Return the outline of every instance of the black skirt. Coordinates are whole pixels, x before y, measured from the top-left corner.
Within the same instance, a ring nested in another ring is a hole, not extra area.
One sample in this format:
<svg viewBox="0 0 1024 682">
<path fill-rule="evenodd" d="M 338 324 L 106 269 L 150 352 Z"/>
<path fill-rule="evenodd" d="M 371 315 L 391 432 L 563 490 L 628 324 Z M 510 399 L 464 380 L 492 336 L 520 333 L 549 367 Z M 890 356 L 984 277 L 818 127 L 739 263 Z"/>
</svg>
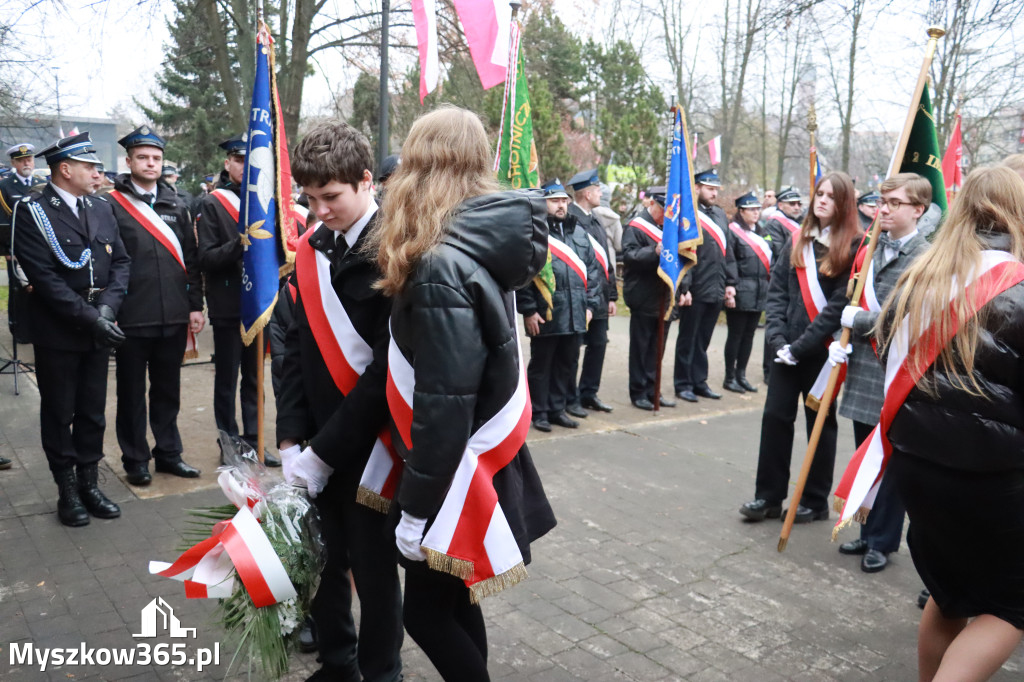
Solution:
<svg viewBox="0 0 1024 682">
<path fill-rule="evenodd" d="M 1024 629 L 1024 470 L 977 472 L 948 468 L 894 448 L 886 474 L 893 477 L 910 519 L 908 541 L 915 566 L 941 612 L 946 618 L 964 618 L 987 614 L 995 616 L 1020 629 Z"/>
</svg>

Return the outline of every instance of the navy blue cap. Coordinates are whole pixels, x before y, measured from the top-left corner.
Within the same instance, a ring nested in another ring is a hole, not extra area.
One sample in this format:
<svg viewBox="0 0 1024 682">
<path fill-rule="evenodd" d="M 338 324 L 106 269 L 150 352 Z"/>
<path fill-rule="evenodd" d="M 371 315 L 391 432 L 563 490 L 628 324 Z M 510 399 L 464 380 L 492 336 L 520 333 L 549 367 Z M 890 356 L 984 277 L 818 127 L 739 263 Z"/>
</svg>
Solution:
<svg viewBox="0 0 1024 682">
<path fill-rule="evenodd" d="M 695 174 L 694 179 L 695 183 L 715 187 L 721 187 L 721 183 L 716 171 L 712 167 L 712 169 L 705 170 Z"/>
<path fill-rule="evenodd" d="M 784 187 L 777 192 L 776 197 L 777 202 L 787 203 L 790 202 L 798 202 L 803 200 L 798 189 L 789 185 L 788 187 Z"/>
<path fill-rule="evenodd" d="M 379 183 L 385 182 L 397 168 L 400 163 L 400 158 L 398 154 L 393 154 L 386 157 L 383 161 L 377 179 Z"/>
<path fill-rule="evenodd" d="M 23 158 L 29 158 L 35 156 L 35 149 L 33 145 L 25 143 L 27 144 L 14 145 L 7 150 L 7 153 L 11 160 L 15 160 Z"/>
<path fill-rule="evenodd" d="M 755 193 L 750 192 L 737 198 L 735 202 L 736 207 L 740 209 L 751 208 L 760 208 L 762 205 Z"/>
<path fill-rule="evenodd" d="M 148 126 L 144 125 L 137 128 L 118 140 L 118 144 L 126 150 L 139 146 L 150 146 L 164 150 L 166 141 Z"/>
<path fill-rule="evenodd" d="M 653 200 L 658 202 L 663 208 L 666 204 L 667 186 L 653 186 L 646 189 L 645 195 Z"/>
<path fill-rule="evenodd" d="M 579 191 L 588 187 L 600 184 L 599 176 L 597 168 L 591 170 L 583 171 L 578 173 L 570 179 L 568 184 L 572 187 L 574 191 Z"/>
<path fill-rule="evenodd" d="M 104 175 L 108 180 L 113 181 L 115 180 L 117 176 L 117 172 L 115 171 L 106 171 L 105 170 Z"/>
<path fill-rule="evenodd" d="M 543 185 L 540 189 L 544 190 L 546 199 L 561 198 L 568 198 L 565 188 L 559 179 L 555 177 L 555 179 Z"/>
<path fill-rule="evenodd" d="M 74 160 L 96 164 L 103 163 L 96 155 L 96 150 L 91 140 L 88 132 L 83 132 L 76 135 L 63 138 L 40 152 L 39 155 L 44 156 L 47 164 L 52 165 L 64 160 Z"/>
<path fill-rule="evenodd" d="M 175 175 L 179 174 L 178 168 L 172 164 L 165 164 L 162 168 L 161 176 Z"/>
<path fill-rule="evenodd" d="M 875 191 L 871 191 L 858 198 L 857 203 L 859 205 L 877 206 L 881 196 Z"/>
<path fill-rule="evenodd" d="M 247 151 L 247 131 L 246 131 L 219 144 L 219 147 L 224 150 L 230 155 L 246 155 Z"/>
</svg>

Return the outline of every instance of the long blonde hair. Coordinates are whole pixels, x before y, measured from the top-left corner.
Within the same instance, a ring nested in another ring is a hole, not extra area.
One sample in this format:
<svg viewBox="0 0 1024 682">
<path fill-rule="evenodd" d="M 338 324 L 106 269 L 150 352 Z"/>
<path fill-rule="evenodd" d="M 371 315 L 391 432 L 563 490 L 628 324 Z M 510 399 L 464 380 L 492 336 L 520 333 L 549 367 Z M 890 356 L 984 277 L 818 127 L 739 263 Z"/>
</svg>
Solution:
<svg viewBox="0 0 1024 682">
<path fill-rule="evenodd" d="M 834 171 L 824 175 L 816 185 L 812 194 L 807 213 L 802 223 L 798 238 L 792 241 L 791 263 L 795 267 L 804 268 L 803 251 L 806 245 L 814 241 L 814 228 L 820 230 L 827 226 L 821 224 L 813 209 L 817 191 L 826 180 L 831 183 L 835 208 L 830 227 L 829 249 L 827 254 L 819 265 L 820 273 L 830 277 L 836 277 L 848 268 L 853 258 L 851 247 L 853 240 L 862 234 L 857 213 L 854 185 L 850 177 L 845 173 Z"/>
<path fill-rule="evenodd" d="M 382 207 L 382 223 L 366 247 L 375 252 L 383 277 L 374 285 L 390 296 L 398 294 L 424 254 L 441 242 L 448 230 L 449 221 L 455 208 L 468 199 L 499 190 L 492 171 L 493 155 L 484 127 L 475 113 L 453 106 L 444 106 L 417 118 L 401 150 L 401 162 L 389 181 Z"/>
<path fill-rule="evenodd" d="M 923 332 L 933 325 L 939 338 L 947 338 L 959 319 L 961 321 L 955 335 L 942 349 L 935 365 L 946 373 L 955 387 L 974 395 L 982 395 L 981 387 L 973 372 L 980 328 L 985 325 L 984 309 L 972 316 L 965 289 L 961 283 L 955 290 L 951 306 L 949 297 L 953 281 L 964 283 L 981 263 L 981 252 L 989 247 L 984 240 L 985 233 L 1009 234 L 1012 255 L 1019 260 L 1024 259 L 1024 181 L 1011 169 L 1004 167 L 982 168 L 974 170 L 968 175 L 930 249 L 911 264 L 898 280 L 895 293 L 883 306 L 879 319 L 893 321 L 885 328 L 876 329 L 876 337 L 884 345 L 895 342 L 900 320 L 909 317 L 909 340 L 918 339 Z M 911 371 L 924 372 L 927 368 L 925 343 L 911 343 L 908 360 Z M 917 384 L 924 390 L 934 394 L 934 384 L 929 374 Z"/>
</svg>

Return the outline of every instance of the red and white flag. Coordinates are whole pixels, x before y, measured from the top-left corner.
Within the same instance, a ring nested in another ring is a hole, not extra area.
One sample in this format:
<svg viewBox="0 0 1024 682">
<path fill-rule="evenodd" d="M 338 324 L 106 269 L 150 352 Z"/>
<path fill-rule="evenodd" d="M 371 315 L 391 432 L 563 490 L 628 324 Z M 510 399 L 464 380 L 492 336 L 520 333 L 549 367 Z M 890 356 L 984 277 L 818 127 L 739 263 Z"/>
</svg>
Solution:
<svg viewBox="0 0 1024 682">
<path fill-rule="evenodd" d="M 711 140 L 708 145 L 709 150 L 710 164 L 713 166 L 718 165 L 721 161 L 721 135 L 718 135 Z"/>
<path fill-rule="evenodd" d="M 439 76 L 438 42 L 437 31 L 436 0 L 412 0 L 412 7 L 418 47 L 420 68 L 420 85 L 419 90 L 421 105 L 427 95 L 435 90 L 438 84 Z"/>
<path fill-rule="evenodd" d="M 471 56 L 482 85 L 485 90 L 505 82 L 508 65 L 508 53 L 511 18 L 511 9 L 509 3 L 499 0 L 454 0 L 455 9 L 463 28 Z"/>
<path fill-rule="evenodd" d="M 958 113 L 947 149 L 942 160 L 942 170 L 946 188 L 947 198 L 947 203 L 951 203 L 955 195 L 962 185 L 962 159 L 963 155 L 961 125 L 961 118 Z"/>
<path fill-rule="evenodd" d="M 77 126 L 73 126 L 71 130 L 69 131 L 68 136 L 72 136 L 79 135 L 80 133 L 79 128 L 78 130 Z"/>
</svg>

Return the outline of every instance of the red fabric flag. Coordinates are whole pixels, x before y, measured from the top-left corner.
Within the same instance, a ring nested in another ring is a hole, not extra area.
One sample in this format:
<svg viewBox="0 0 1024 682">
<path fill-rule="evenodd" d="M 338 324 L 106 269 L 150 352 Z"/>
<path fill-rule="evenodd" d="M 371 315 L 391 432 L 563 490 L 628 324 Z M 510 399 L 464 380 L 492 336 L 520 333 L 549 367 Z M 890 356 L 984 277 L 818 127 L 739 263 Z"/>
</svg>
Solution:
<svg viewBox="0 0 1024 682">
<path fill-rule="evenodd" d="M 464 30 L 467 43 L 482 86 L 485 90 L 505 82 L 507 69 L 507 44 L 510 16 L 506 13 L 507 3 L 502 2 L 499 13 L 498 0 L 454 0 L 455 9 Z"/>
<path fill-rule="evenodd" d="M 944 155 L 942 163 L 942 170 L 946 188 L 947 204 L 951 203 L 953 198 L 962 185 L 962 159 L 963 155 L 961 127 L 961 118 L 958 113 L 947 149 Z"/>
</svg>

